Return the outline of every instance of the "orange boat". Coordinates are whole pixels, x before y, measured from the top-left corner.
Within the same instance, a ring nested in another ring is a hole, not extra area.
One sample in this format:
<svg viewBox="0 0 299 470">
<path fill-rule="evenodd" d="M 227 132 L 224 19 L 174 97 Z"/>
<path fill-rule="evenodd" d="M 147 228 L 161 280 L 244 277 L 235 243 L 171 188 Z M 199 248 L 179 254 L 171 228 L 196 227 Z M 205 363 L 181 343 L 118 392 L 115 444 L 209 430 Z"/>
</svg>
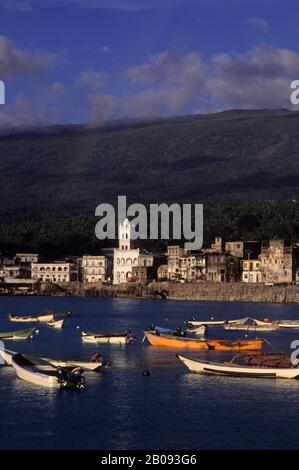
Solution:
<svg viewBox="0 0 299 470">
<path fill-rule="evenodd" d="M 157 347 L 162 347 L 180 349 L 206 350 L 225 351 L 261 351 L 263 344 L 263 339 L 260 339 L 244 341 L 216 340 L 204 340 L 182 337 L 167 336 L 162 334 L 158 335 L 149 331 L 144 331 L 145 336 L 151 345 Z"/>
</svg>

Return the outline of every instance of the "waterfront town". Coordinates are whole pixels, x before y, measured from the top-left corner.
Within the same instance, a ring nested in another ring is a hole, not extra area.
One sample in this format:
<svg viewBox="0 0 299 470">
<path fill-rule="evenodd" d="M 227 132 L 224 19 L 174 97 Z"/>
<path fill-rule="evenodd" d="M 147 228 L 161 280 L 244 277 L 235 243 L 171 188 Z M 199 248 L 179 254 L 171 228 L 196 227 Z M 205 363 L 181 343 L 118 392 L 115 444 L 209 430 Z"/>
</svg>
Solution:
<svg viewBox="0 0 299 470">
<path fill-rule="evenodd" d="M 168 245 L 166 253 L 157 253 L 144 251 L 136 247 L 134 242 L 131 238 L 131 226 L 127 218 L 119 228 L 119 240 L 117 248 L 102 248 L 97 255 L 67 256 L 63 259 L 48 261 L 37 253 L 17 253 L 12 257 L 1 256 L 0 275 L 0 294 L 10 294 L 14 293 L 23 294 L 34 292 L 37 285 L 43 284 L 61 286 L 77 283 L 90 285 L 109 284 L 118 285 L 127 283 L 144 284 L 151 282 L 167 281 L 179 283 L 237 283 L 273 285 L 286 285 L 299 284 L 299 243 L 291 243 L 281 239 L 270 240 L 266 243 L 239 240 L 233 241 L 226 241 L 220 236 L 215 238 L 214 242 L 209 246 L 197 251 L 186 251 L 179 245 Z"/>
</svg>

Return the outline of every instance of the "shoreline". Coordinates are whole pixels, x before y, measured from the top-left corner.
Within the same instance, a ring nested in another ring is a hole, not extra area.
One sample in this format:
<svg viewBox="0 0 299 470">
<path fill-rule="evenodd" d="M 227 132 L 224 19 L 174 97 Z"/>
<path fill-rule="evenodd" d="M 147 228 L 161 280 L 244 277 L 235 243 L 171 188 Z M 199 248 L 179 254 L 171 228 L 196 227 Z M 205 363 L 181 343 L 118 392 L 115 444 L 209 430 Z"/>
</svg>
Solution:
<svg viewBox="0 0 299 470">
<path fill-rule="evenodd" d="M 267 286 L 262 284 L 228 283 L 205 282 L 199 283 L 191 283 L 159 282 L 155 281 L 147 284 L 130 283 L 118 285 L 111 285 L 99 283 L 86 284 L 75 282 L 57 284 L 41 283 L 35 291 L 24 293 L 18 293 L 14 290 L 1 295 L 20 296 L 63 296 L 86 297 L 115 298 L 150 299 L 185 301 L 212 301 L 266 303 L 286 303 L 299 304 L 299 285 L 279 285 Z"/>
</svg>

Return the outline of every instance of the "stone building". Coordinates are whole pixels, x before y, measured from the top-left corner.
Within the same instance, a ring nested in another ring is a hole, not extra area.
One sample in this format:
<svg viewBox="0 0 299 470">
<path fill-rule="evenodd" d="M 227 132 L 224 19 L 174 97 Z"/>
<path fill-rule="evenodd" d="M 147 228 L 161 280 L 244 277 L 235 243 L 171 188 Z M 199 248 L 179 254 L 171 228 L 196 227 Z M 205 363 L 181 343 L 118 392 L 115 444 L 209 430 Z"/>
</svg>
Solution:
<svg viewBox="0 0 299 470">
<path fill-rule="evenodd" d="M 242 263 L 242 282 L 249 283 L 258 283 L 262 282 L 261 260 L 243 260 Z"/>
<path fill-rule="evenodd" d="M 133 277 L 133 267 L 138 267 L 140 251 L 138 248 L 133 248 L 131 240 L 132 230 L 132 226 L 128 219 L 125 219 L 123 223 L 119 227 L 119 248 L 114 249 L 113 264 L 113 283 L 118 284 L 125 283 L 131 281 Z"/>
<path fill-rule="evenodd" d="M 102 282 L 108 280 L 108 259 L 104 256 L 96 256 L 84 255 L 82 258 L 82 265 L 81 269 L 82 275 L 82 282 L 87 283 Z"/>
<path fill-rule="evenodd" d="M 183 248 L 178 245 L 171 245 L 167 247 L 167 267 L 168 265 L 167 274 L 167 278 L 170 280 L 175 280 L 180 278 L 180 258 L 184 257 L 185 252 Z"/>
<path fill-rule="evenodd" d="M 179 276 L 181 280 L 190 281 L 201 280 L 205 280 L 206 276 L 206 255 L 203 253 L 189 253 L 179 258 Z"/>
<path fill-rule="evenodd" d="M 296 279 L 296 269 L 298 261 L 298 249 L 293 247 L 291 244 L 282 240 L 270 240 L 268 247 L 263 245 L 260 258 L 261 260 L 262 282 L 267 283 L 293 283 Z"/>
<path fill-rule="evenodd" d="M 31 265 L 32 279 L 41 281 L 42 282 L 47 282 L 58 283 L 69 282 L 72 280 L 71 277 L 70 263 L 62 262 L 54 262 L 52 263 L 32 263 Z"/>
<path fill-rule="evenodd" d="M 260 242 L 254 241 L 234 241 L 230 242 L 226 242 L 225 245 L 225 252 L 232 256 L 241 258 L 254 259 L 256 260 L 260 254 L 261 250 L 261 246 Z"/>
<path fill-rule="evenodd" d="M 226 282 L 228 273 L 227 268 L 227 255 L 224 253 L 206 253 L 206 278 L 208 281 L 221 282 Z"/>
<path fill-rule="evenodd" d="M 220 252 L 224 251 L 225 247 L 225 242 L 223 238 L 224 237 L 216 237 L 214 242 L 211 246 L 212 251 L 219 252 Z"/>
</svg>

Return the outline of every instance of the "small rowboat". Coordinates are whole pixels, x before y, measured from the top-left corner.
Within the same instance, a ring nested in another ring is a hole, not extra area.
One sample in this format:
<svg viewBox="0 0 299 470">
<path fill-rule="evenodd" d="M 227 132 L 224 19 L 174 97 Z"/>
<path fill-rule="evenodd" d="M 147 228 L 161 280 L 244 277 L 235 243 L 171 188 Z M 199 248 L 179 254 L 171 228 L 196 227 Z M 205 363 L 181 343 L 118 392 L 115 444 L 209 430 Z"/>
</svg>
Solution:
<svg viewBox="0 0 299 470">
<path fill-rule="evenodd" d="M 12 357 L 12 365 L 15 370 L 18 377 L 23 380 L 39 386 L 58 389 L 63 388 L 73 388 L 80 389 L 84 388 L 85 380 L 80 369 L 75 369 L 69 373 L 64 369 L 56 368 L 44 361 L 40 361 L 37 363 L 20 354 L 17 354 Z"/>
<path fill-rule="evenodd" d="M 263 344 L 263 339 L 250 340 L 246 341 L 215 340 L 209 341 L 202 339 L 175 337 L 168 337 L 162 334 L 158 335 L 146 330 L 144 334 L 152 346 L 180 349 L 207 350 L 224 351 L 261 351 Z"/>
<path fill-rule="evenodd" d="M 195 327 L 196 326 L 203 326 L 201 325 L 208 326 L 221 326 L 226 324 L 241 323 L 242 323 L 247 320 L 248 317 L 245 318 L 233 320 L 215 320 L 211 318 L 210 320 L 193 320 L 193 319 L 186 322 L 187 324 Z"/>
<path fill-rule="evenodd" d="M 55 329 L 60 329 L 64 328 L 65 320 L 63 319 L 61 320 L 53 320 L 49 322 L 47 322 L 47 326 L 48 326 Z"/>
<path fill-rule="evenodd" d="M 35 327 L 34 329 L 29 329 L 20 331 L 8 332 L 4 333 L 0 333 L 0 340 L 4 341 L 9 340 L 27 340 L 31 338 L 35 331 Z"/>
<path fill-rule="evenodd" d="M 268 378 L 274 378 L 299 379 L 299 368 L 294 367 L 272 367 L 264 366 L 258 367 L 247 365 L 240 365 L 233 363 L 217 363 L 205 361 L 195 361 L 180 355 L 176 355 L 186 366 L 192 373 L 209 374 L 239 377 Z"/>
<path fill-rule="evenodd" d="M 87 343 L 108 344 L 112 344 L 123 345 L 128 344 L 132 342 L 134 338 L 131 332 L 126 332 L 122 334 L 107 334 L 101 333 L 83 332 L 82 330 L 81 334 L 81 338 L 83 342 Z"/>
<path fill-rule="evenodd" d="M 240 323 L 236 323 L 228 324 L 224 325 L 224 329 L 227 330 L 248 331 L 252 331 L 271 332 L 276 331 L 278 328 L 278 324 L 270 322 L 269 323 L 265 322 L 257 321 L 249 317 L 247 318 L 246 318 L 244 322 Z"/>
<path fill-rule="evenodd" d="M 13 322 L 39 322 L 48 322 L 54 320 L 54 315 L 53 313 L 49 313 L 40 315 L 30 316 L 18 316 L 12 313 L 9 313 L 8 316 L 10 321 Z"/>
<path fill-rule="evenodd" d="M 187 328 L 187 332 L 199 336 L 204 336 L 206 332 L 207 327 L 204 325 L 200 325 L 202 326 L 196 327 L 190 328 L 192 327 Z"/>
<path fill-rule="evenodd" d="M 78 367 L 84 370 L 89 371 L 98 372 L 106 363 L 103 362 L 102 357 L 98 352 L 96 354 L 95 360 L 89 361 L 91 362 L 86 361 L 74 360 L 71 361 L 67 360 L 62 360 L 46 358 L 41 358 L 35 357 L 34 360 L 35 363 L 44 362 L 56 368 L 64 368 L 73 369 Z M 6 349 L 4 350 L 0 350 L 0 354 L 5 362 L 8 366 L 12 366 L 12 359 L 17 353 Z M 33 359 L 33 356 L 29 356 L 23 355 L 27 359 Z"/>
<path fill-rule="evenodd" d="M 288 329 L 286 328 L 293 329 L 299 329 L 299 321 L 297 320 L 282 320 L 278 322 L 278 326 L 279 328 L 283 328 Z"/>
</svg>

